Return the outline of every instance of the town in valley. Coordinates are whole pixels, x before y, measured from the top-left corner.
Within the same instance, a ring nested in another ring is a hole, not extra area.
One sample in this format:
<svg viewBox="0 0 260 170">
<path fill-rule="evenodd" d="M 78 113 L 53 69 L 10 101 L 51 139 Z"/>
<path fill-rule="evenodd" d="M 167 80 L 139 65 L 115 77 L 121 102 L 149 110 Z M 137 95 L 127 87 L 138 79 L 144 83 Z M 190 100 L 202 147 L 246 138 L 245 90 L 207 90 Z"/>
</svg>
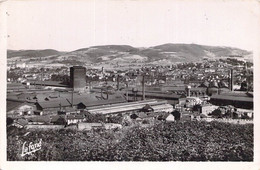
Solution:
<svg viewBox="0 0 260 170">
<path fill-rule="evenodd" d="M 11 149 L 17 145 L 14 141 L 18 135 L 20 140 L 24 140 L 31 135 L 33 140 L 42 140 L 41 146 L 47 145 L 56 146 L 56 151 L 65 150 L 66 146 L 51 144 L 56 142 L 45 140 L 41 134 L 56 133 L 60 135 L 64 133 L 79 136 L 94 134 L 112 133 L 113 137 L 119 135 L 112 142 L 114 146 L 123 141 L 129 132 L 146 135 L 154 133 L 148 130 L 165 127 L 185 126 L 182 130 L 194 130 L 194 126 L 203 126 L 206 130 L 210 126 L 228 126 L 228 129 L 252 127 L 254 118 L 253 103 L 253 65 L 251 52 L 229 47 L 217 47 L 192 44 L 165 44 L 160 46 L 137 48 L 126 45 L 113 45 L 95 46 L 70 52 L 61 52 L 54 50 L 7 50 L 7 82 L 6 111 L 8 137 L 8 160 L 40 160 L 32 155 L 47 151 L 39 150 L 32 154 L 21 157 L 18 152 Z M 177 161 L 196 160 L 202 161 L 209 160 L 246 160 L 253 161 L 253 147 L 246 144 L 239 140 L 241 153 L 232 157 L 214 157 L 218 149 L 210 152 L 213 156 L 209 157 L 206 153 L 204 157 L 197 153 L 197 158 L 190 150 L 184 151 L 179 155 L 190 155 L 185 158 L 173 157 L 168 159 Z M 132 161 L 147 160 L 169 160 L 164 156 L 152 158 L 147 150 L 143 156 L 130 158 L 121 153 L 121 157 L 111 158 L 111 154 L 103 158 L 97 154 L 93 156 L 92 152 L 84 158 L 65 157 L 69 160 L 128 160 Z M 64 160 L 62 156 L 49 158 L 47 153 L 41 160 Z M 225 151 L 230 155 L 232 149 L 239 153 L 236 147 Z M 138 144 L 139 149 L 148 145 Z M 208 152 L 209 145 L 202 151 Z M 38 139 L 33 135 L 42 136 L 42 138 Z M 226 133 L 224 129 L 217 133 Z M 12 133 L 19 133 L 13 137 Z M 83 145 L 79 152 L 83 152 Z M 244 153 L 244 146 L 248 152 Z M 65 147 L 61 150 L 58 146 Z M 101 153 L 108 152 L 104 149 Z M 20 131 L 24 132 L 21 137 Z M 74 137 L 76 141 L 78 137 Z"/>
</svg>

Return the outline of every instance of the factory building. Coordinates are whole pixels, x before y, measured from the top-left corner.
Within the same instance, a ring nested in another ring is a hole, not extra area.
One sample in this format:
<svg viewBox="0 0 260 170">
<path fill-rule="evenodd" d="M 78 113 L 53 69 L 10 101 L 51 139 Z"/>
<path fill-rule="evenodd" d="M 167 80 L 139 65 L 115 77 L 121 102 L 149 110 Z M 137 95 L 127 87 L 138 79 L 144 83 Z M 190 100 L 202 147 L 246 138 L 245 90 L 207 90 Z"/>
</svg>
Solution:
<svg viewBox="0 0 260 170">
<path fill-rule="evenodd" d="M 70 87 L 73 88 L 74 91 L 85 91 L 86 87 L 86 68 L 81 66 L 74 66 L 70 68 Z"/>
<path fill-rule="evenodd" d="M 247 109 L 253 109 L 253 93 L 234 92 L 233 92 L 228 92 L 230 93 L 225 93 L 217 95 L 215 95 L 211 96 L 210 100 L 210 104 L 211 103 L 218 106 L 224 106 L 231 105 L 238 108 Z"/>
<path fill-rule="evenodd" d="M 174 94 L 172 93 L 168 93 L 156 91 L 145 91 L 145 98 L 147 99 L 151 99 L 164 100 L 168 101 L 169 104 L 174 105 L 178 103 L 179 103 L 179 98 L 181 98 L 181 95 Z M 136 90 L 137 91 L 133 90 L 134 91 L 128 91 L 128 100 L 131 101 L 139 101 L 143 99 L 143 92 Z"/>
<path fill-rule="evenodd" d="M 145 100 L 133 102 L 120 103 L 114 104 L 104 105 L 94 106 L 90 106 L 86 108 L 87 111 L 92 114 L 97 114 L 97 113 L 101 114 L 105 114 L 105 115 L 109 114 L 128 113 L 137 111 L 138 112 L 146 112 L 143 110 L 150 110 L 144 108 L 149 107 L 151 110 L 152 111 L 156 113 L 161 112 L 165 112 L 169 113 L 173 111 L 174 110 L 172 105 L 168 104 L 168 103 L 166 100 L 160 101 L 153 99 L 150 100 Z"/>
</svg>

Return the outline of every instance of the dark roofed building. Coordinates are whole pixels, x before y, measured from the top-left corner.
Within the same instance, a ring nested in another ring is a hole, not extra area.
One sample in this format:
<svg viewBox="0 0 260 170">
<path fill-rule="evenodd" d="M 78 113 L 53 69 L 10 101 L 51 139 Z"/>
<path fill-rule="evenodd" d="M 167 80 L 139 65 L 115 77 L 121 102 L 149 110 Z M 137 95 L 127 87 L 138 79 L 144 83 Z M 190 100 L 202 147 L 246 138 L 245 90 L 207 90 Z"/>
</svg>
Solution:
<svg viewBox="0 0 260 170">
<path fill-rule="evenodd" d="M 49 116 L 37 116 L 35 117 L 31 117 L 27 118 L 27 119 L 30 125 L 31 124 L 49 124 L 51 120 Z"/>
<path fill-rule="evenodd" d="M 123 103 L 127 101 L 122 97 L 123 98 L 114 99 L 104 100 L 88 101 L 83 101 L 81 102 L 77 105 L 78 109 L 83 109 L 94 106 L 105 105 L 120 103 Z"/>
<path fill-rule="evenodd" d="M 37 110 L 44 110 L 50 108 L 63 108 L 63 109 L 72 105 L 65 99 L 63 98 L 58 99 L 60 100 L 54 100 L 41 102 L 37 102 L 36 104 Z"/>
<path fill-rule="evenodd" d="M 145 98 L 148 99 L 155 99 L 166 100 L 169 102 L 167 103 L 173 104 L 177 104 L 179 102 L 179 98 L 182 96 L 177 94 L 172 93 L 158 92 L 160 91 L 154 92 L 147 92 L 146 90 L 145 94 Z M 128 92 L 129 100 L 131 101 L 135 101 L 135 97 L 138 99 L 136 100 L 141 100 L 142 98 L 142 93 L 141 91 L 137 91 L 136 93 L 132 91 L 130 91 Z"/>
<path fill-rule="evenodd" d="M 22 91 L 26 89 L 25 85 L 24 85 L 20 83 L 7 83 L 7 92 L 18 91 Z"/>
<path fill-rule="evenodd" d="M 95 95 L 94 95 L 88 94 L 90 95 L 82 95 L 84 96 L 75 95 L 72 97 L 73 96 L 69 96 L 68 95 L 67 100 L 70 104 L 77 105 L 80 103 L 96 102 L 98 100 L 96 96 L 95 98 Z"/>
<path fill-rule="evenodd" d="M 61 87 L 69 87 L 69 85 L 61 81 L 28 81 L 28 83 L 30 83 L 32 85 L 46 86 Z"/>
<path fill-rule="evenodd" d="M 215 105 L 222 106 L 230 105 L 234 106 L 238 108 L 251 109 L 253 109 L 253 97 L 252 93 L 247 93 L 235 92 L 231 92 L 229 93 L 225 93 L 217 95 L 215 95 L 211 96 L 210 102 Z"/>
<path fill-rule="evenodd" d="M 25 102 L 19 101 L 7 100 L 7 107 L 6 111 L 8 112 L 23 104 Z"/>
<path fill-rule="evenodd" d="M 33 114 L 33 111 L 37 109 L 36 108 L 34 104 L 18 101 L 12 100 L 7 100 L 7 113 L 10 114 L 18 114 L 22 115 Z"/>
<path fill-rule="evenodd" d="M 100 98 L 99 98 L 98 94 L 91 94 L 83 95 L 79 95 L 75 93 L 72 97 L 72 94 L 68 95 L 58 98 L 51 99 L 47 101 L 39 101 L 36 103 L 37 109 L 38 110 L 43 110 L 53 108 L 59 109 L 59 108 L 64 110 L 65 109 L 69 107 L 76 107 L 79 109 L 84 109 L 89 106 L 93 106 L 110 104 L 121 103 L 126 102 L 126 99 L 121 95 L 113 94 L 115 95 L 109 95 L 107 100 Z"/>
</svg>

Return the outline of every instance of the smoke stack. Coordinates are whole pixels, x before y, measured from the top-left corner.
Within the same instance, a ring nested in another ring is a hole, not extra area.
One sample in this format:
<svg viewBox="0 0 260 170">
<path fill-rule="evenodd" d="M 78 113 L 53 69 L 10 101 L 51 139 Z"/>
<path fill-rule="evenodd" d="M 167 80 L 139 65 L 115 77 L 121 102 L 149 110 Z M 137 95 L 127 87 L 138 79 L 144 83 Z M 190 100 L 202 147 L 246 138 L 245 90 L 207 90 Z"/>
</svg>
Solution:
<svg viewBox="0 0 260 170">
<path fill-rule="evenodd" d="M 120 86 L 119 85 L 119 74 L 117 77 L 117 90 L 119 91 Z"/>
<path fill-rule="evenodd" d="M 72 89 L 71 104 L 72 109 L 73 108 L 73 104 L 74 100 L 73 102 L 74 98 L 74 90 Z"/>
<path fill-rule="evenodd" d="M 191 86 L 187 85 L 186 87 L 186 91 L 187 97 L 190 97 L 190 92 Z"/>
<path fill-rule="evenodd" d="M 89 81 L 88 93 L 90 93 L 92 88 L 91 85 L 91 81 Z"/>
<path fill-rule="evenodd" d="M 143 74 L 142 85 L 142 99 L 145 100 L 145 76 Z"/>
<path fill-rule="evenodd" d="M 233 69 L 231 69 L 230 72 L 230 79 L 229 77 L 230 81 L 229 83 L 230 87 L 230 91 L 233 91 L 233 80 L 234 82 L 233 77 Z"/>
</svg>

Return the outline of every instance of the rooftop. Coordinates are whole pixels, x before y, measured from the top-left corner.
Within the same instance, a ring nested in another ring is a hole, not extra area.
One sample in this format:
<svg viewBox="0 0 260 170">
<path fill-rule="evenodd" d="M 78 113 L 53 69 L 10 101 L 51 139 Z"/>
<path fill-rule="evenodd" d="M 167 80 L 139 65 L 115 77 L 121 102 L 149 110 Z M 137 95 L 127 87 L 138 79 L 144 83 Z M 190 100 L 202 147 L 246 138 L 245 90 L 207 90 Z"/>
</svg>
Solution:
<svg viewBox="0 0 260 170">
<path fill-rule="evenodd" d="M 212 97 L 210 98 L 214 100 L 215 99 L 230 100 L 234 101 L 249 102 L 253 102 L 253 94 L 249 93 L 239 93 L 233 92 L 235 93 L 225 93 L 217 95 L 210 96 Z"/>
</svg>

